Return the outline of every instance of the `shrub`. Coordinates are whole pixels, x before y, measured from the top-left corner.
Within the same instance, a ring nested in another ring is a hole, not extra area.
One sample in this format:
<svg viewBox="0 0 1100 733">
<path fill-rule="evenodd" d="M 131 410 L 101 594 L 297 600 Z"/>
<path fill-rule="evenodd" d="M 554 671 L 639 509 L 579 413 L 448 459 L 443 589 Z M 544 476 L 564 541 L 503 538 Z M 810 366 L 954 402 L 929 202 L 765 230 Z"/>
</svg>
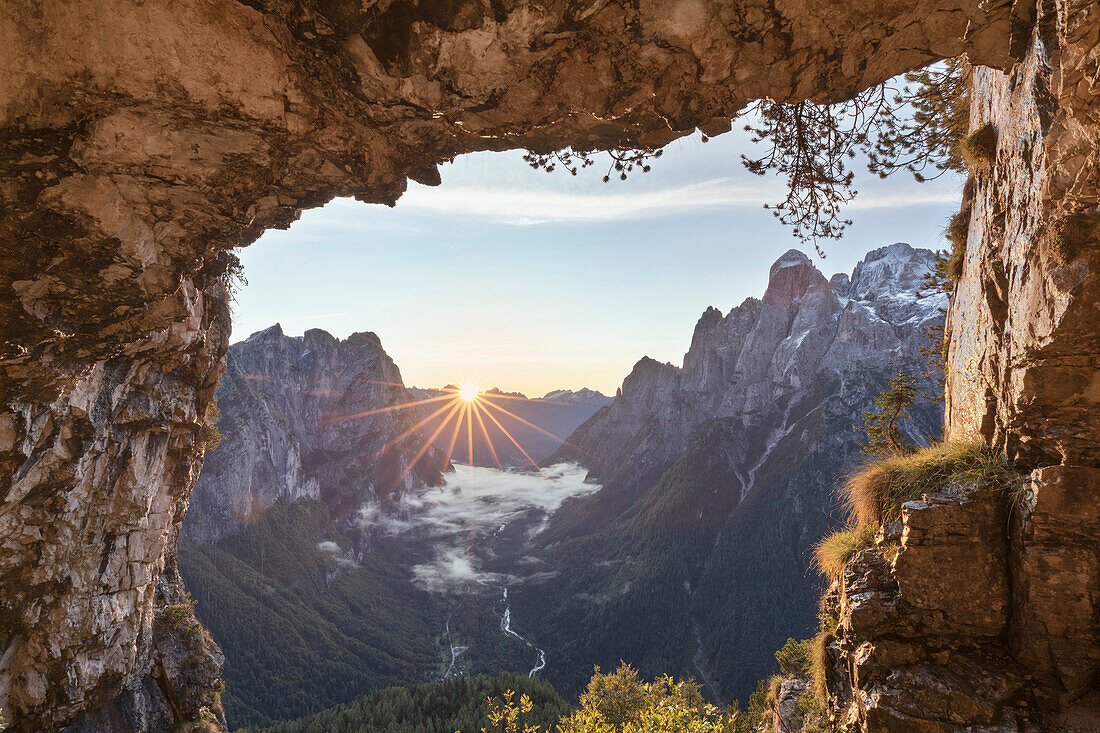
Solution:
<svg viewBox="0 0 1100 733">
<path fill-rule="evenodd" d="M 215 396 L 208 405 L 200 430 L 199 438 L 207 450 L 213 450 L 217 448 L 223 438 L 217 426 L 217 422 L 220 417 L 220 410 Z"/>
<path fill-rule="evenodd" d="M 191 618 L 194 611 L 194 604 L 189 594 L 185 594 L 183 600 L 177 604 L 172 604 L 165 607 L 162 613 L 164 619 L 171 627 L 177 629 L 181 627 L 187 619 Z"/>
<path fill-rule="evenodd" d="M 481 733 L 542 733 L 542 726 L 533 726 L 525 722 L 526 717 L 530 714 L 533 708 L 533 704 L 527 694 L 521 694 L 518 703 L 513 702 L 514 692 L 509 689 L 498 698 L 490 698 L 486 701 L 489 707 L 486 719 L 490 727 L 481 727 Z"/>
<path fill-rule="evenodd" d="M 230 301 L 235 301 L 237 294 L 242 287 L 248 285 L 248 281 L 244 274 L 244 267 L 239 257 L 235 252 L 230 251 L 225 253 L 226 269 L 222 277 L 222 283 Z"/>
<path fill-rule="evenodd" d="M 801 725 L 799 733 L 831 733 L 835 730 L 828 722 L 825 701 L 812 694 L 805 694 L 800 697 L 796 708 Z"/>
<path fill-rule="evenodd" d="M 839 579 L 848 561 L 858 552 L 872 546 L 876 528 L 869 526 L 859 528 L 850 528 L 836 532 L 825 537 L 814 546 L 813 563 L 820 573 L 830 579 Z"/>
<path fill-rule="evenodd" d="M 802 675 L 809 672 L 809 657 L 812 640 L 806 640 L 798 641 L 789 637 L 783 647 L 774 654 L 779 665 L 781 673 L 785 675 Z"/>
<path fill-rule="evenodd" d="M 624 664 L 614 673 L 603 675 L 597 670 L 581 699 L 581 707 L 560 723 L 560 733 L 622 733 L 626 731 L 645 731 L 649 733 L 732 733 L 746 730 L 747 719 L 734 709 L 723 710 L 704 702 L 698 685 L 692 682 L 677 682 L 667 675 L 649 683 L 641 683 L 634 668 Z"/>
<path fill-rule="evenodd" d="M 998 139 L 997 131 L 993 124 L 988 122 L 962 139 L 959 144 L 959 152 L 971 170 L 985 170 L 992 166 L 996 159 Z"/>
<path fill-rule="evenodd" d="M 1017 479 L 1017 475 L 1007 464 L 1002 454 L 994 451 L 981 442 L 956 442 L 939 444 L 911 454 L 899 455 L 868 463 L 850 475 L 842 487 L 843 502 L 852 524 L 858 527 L 876 527 L 887 520 L 900 517 L 902 504 L 918 498 L 924 493 L 936 490 L 951 484 L 967 482 L 977 483 L 998 482 L 1008 485 Z"/>
<path fill-rule="evenodd" d="M 936 276 L 952 286 L 961 278 L 968 240 L 968 231 L 972 212 L 972 208 L 968 203 L 949 219 L 945 232 L 945 236 L 951 245 L 951 249 L 937 258 L 936 269 Z"/>
<path fill-rule="evenodd" d="M 945 232 L 946 237 L 952 245 L 952 250 L 946 259 L 946 265 L 942 270 L 956 276 L 961 275 L 961 255 L 965 250 L 968 239 L 968 231 L 971 212 L 971 207 L 967 205 L 949 219 Z"/>
<path fill-rule="evenodd" d="M 779 699 L 782 689 L 782 685 L 786 678 L 780 675 L 771 675 L 767 681 L 767 688 L 765 696 L 765 708 L 769 710 L 775 710 L 778 705 Z"/>
<path fill-rule="evenodd" d="M 916 383 L 916 377 L 904 371 L 898 371 L 890 380 L 888 388 L 880 393 L 874 400 L 874 409 L 862 413 L 863 423 L 856 427 L 867 435 L 867 440 L 861 449 L 862 454 L 883 457 L 910 452 L 911 446 L 905 441 L 900 428 L 901 422 L 908 417 L 908 413 L 921 393 Z"/>
<path fill-rule="evenodd" d="M 1068 263 L 1078 255 L 1081 249 L 1089 240 L 1093 236 L 1094 226 L 1086 212 L 1076 212 L 1076 213 L 1056 219 L 1046 227 L 1045 238 L 1056 261 L 1062 264 Z"/>
</svg>

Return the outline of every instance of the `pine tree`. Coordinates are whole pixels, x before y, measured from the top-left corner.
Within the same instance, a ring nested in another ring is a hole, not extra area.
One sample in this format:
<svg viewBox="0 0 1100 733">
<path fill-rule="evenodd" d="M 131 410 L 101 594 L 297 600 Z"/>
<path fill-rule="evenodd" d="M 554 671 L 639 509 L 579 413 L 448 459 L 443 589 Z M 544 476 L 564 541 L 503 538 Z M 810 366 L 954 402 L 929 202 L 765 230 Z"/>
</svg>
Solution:
<svg viewBox="0 0 1100 733">
<path fill-rule="evenodd" d="M 874 400 L 875 406 L 872 410 L 863 412 L 863 424 L 855 427 L 867 434 L 867 440 L 860 450 L 865 454 L 878 457 L 885 457 L 910 452 L 914 447 L 904 439 L 899 425 L 909 415 L 909 411 L 921 393 L 915 376 L 903 370 L 899 370 L 890 381 L 888 388 L 881 392 Z"/>
</svg>

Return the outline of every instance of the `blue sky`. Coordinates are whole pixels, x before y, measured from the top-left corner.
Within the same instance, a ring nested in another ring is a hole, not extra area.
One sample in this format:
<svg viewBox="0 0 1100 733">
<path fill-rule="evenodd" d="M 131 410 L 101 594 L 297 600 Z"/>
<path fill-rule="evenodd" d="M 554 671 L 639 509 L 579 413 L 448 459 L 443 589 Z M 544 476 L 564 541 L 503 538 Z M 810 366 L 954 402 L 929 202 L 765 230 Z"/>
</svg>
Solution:
<svg viewBox="0 0 1100 733">
<path fill-rule="evenodd" d="M 854 223 L 840 242 L 824 242 L 825 261 L 795 239 L 761 204 L 782 199 L 782 180 L 756 177 L 742 169 L 739 154 L 753 150 L 745 135 L 735 132 L 703 142 L 697 136 L 672 143 L 650 172 L 603 184 L 601 161 L 574 177 L 560 169 L 550 174 L 528 168 L 520 152 L 471 154 L 441 168 L 443 184 L 433 189 L 413 183 L 394 209 L 342 199 L 307 212 L 288 231 L 271 231 L 240 252 L 249 284 L 238 294 L 233 331 L 234 342 L 278 321 L 291 336 L 316 327 L 342 337 L 356 331 L 374 331 L 401 369 L 406 385 L 433 386 L 464 380 L 538 396 L 554 388 L 593 387 L 611 394 L 642 355 L 680 364 L 698 318 L 708 305 L 727 311 L 747 297 L 762 295 L 771 263 L 792 246 L 806 251 L 826 275 L 850 271 L 868 250 L 897 241 L 930 248 L 943 247 L 942 226 L 959 205 L 962 181 L 954 176 L 919 185 L 904 173 L 883 181 L 857 170 L 858 196 L 846 211 Z"/>
</svg>

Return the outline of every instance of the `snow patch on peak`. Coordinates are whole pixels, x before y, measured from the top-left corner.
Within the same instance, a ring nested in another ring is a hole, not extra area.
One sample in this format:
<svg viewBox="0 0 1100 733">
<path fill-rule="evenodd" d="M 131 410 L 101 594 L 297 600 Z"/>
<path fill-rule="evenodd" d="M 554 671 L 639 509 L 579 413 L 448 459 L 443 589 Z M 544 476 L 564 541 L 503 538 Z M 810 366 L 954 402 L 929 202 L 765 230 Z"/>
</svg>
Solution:
<svg viewBox="0 0 1100 733">
<path fill-rule="evenodd" d="M 613 399 L 596 390 L 584 387 L 578 390 L 562 389 L 550 391 L 540 399 L 561 403 L 604 406 L 611 403 Z"/>
<path fill-rule="evenodd" d="M 809 257 L 803 251 L 796 249 L 790 249 L 774 262 L 771 268 L 773 273 L 777 270 L 789 267 L 800 266 L 813 266 Z"/>
</svg>

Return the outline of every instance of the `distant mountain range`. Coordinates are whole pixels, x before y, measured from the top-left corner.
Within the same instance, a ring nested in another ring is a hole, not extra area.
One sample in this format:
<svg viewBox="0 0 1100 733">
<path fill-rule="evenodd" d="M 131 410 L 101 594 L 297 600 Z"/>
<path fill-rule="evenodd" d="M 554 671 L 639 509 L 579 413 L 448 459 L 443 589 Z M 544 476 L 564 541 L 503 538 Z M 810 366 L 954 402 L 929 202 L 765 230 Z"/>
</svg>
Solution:
<svg viewBox="0 0 1100 733">
<path fill-rule="evenodd" d="M 501 588 L 495 584 L 459 596 L 430 592 L 430 581 L 417 581 L 416 572 L 456 574 L 440 580 L 462 584 L 464 576 L 448 563 L 473 538 L 451 528 L 449 513 L 469 511 L 493 542 L 469 551 L 482 564 L 521 553 L 524 534 L 546 518 L 543 497 L 522 494 L 513 500 L 506 485 L 479 494 L 476 477 L 457 474 L 441 443 L 429 444 L 437 422 L 422 420 L 435 404 L 416 404 L 443 392 L 405 388 L 400 372 L 373 333 L 358 333 L 341 340 L 317 328 L 292 338 L 275 325 L 231 346 L 218 392 L 220 445 L 209 452 L 192 496 L 179 549 L 179 564 L 203 623 L 226 652 L 224 704 L 232 726 L 261 725 L 309 713 L 385 686 L 436 680 L 463 673 L 528 672 L 537 661 L 524 639 L 501 630 Z M 533 399 L 489 389 L 480 402 L 502 405 L 495 417 L 537 462 L 560 446 L 563 437 L 610 400 L 591 390 L 553 392 L 552 399 Z M 528 463 L 492 420 L 484 420 L 504 468 Z M 474 456 L 477 465 L 495 465 L 483 439 L 475 435 Z M 567 491 L 589 490 L 575 470 L 560 481 Z M 520 475 L 528 490 L 541 476 Z M 456 463 L 466 460 L 464 444 L 454 454 Z M 498 531 L 507 520 L 511 533 Z"/>
<path fill-rule="evenodd" d="M 613 400 L 600 392 L 589 389 L 552 391 L 542 398 L 529 398 L 520 393 L 504 392 L 495 387 L 481 392 L 478 399 L 482 409 L 491 417 L 467 426 L 454 444 L 451 460 L 470 465 L 489 467 L 530 467 L 543 461 L 561 446 L 564 439 L 602 407 L 609 405 Z M 440 389 L 411 389 L 417 399 L 428 399 L 456 389 L 452 384 Z M 435 438 L 435 446 L 445 451 L 451 443 L 452 427 L 447 426 Z M 443 417 L 439 417 L 425 424 L 424 429 L 433 434 Z M 429 416 L 435 408 L 433 404 L 424 406 L 420 413 Z"/>
<path fill-rule="evenodd" d="M 433 448 L 418 456 L 439 420 L 416 424 L 436 409 L 438 403 L 405 409 L 400 406 L 444 394 L 442 389 L 405 388 L 399 370 L 373 332 L 354 333 L 342 341 L 321 329 L 310 329 L 301 336 L 287 336 L 278 323 L 229 347 L 226 369 L 217 392 L 220 415 L 217 424 L 224 440 L 217 450 L 210 451 L 191 499 L 185 530 L 192 539 L 209 542 L 248 523 L 276 502 L 293 503 L 304 498 L 320 499 L 340 518 L 355 510 L 365 501 L 383 501 L 392 495 L 438 485 L 449 466 L 445 454 L 449 432 L 440 433 Z M 562 439 L 612 399 L 594 390 L 555 390 L 539 400 L 493 388 L 482 393 L 482 400 L 499 407 L 492 411 L 502 427 L 487 418 L 484 425 L 502 467 L 520 467 L 531 464 L 503 432 L 505 428 L 536 463 L 560 447 Z M 472 461 L 464 438 L 455 444 L 452 460 L 480 466 L 496 466 L 483 433 L 474 431 Z"/>
<path fill-rule="evenodd" d="M 395 493 L 439 484 L 447 467 L 444 457 L 432 449 L 413 462 L 422 443 L 414 410 L 385 410 L 416 399 L 403 385 L 401 375 L 373 332 L 356 333 L 341 341 L 321 329 L 312 329 L 297 337 L 286 336 L 277 324 L 231 346 L 217 394 L 220 416 L 216 424 L 224 439 L 216 450 L 209 451 L 191 499 L 184 532 L 194 540 L 211 541 L 257 518 L 275 502 L 292 503 L 306 498 L 322 500 L 337 517 L 345 517 L 369 498 L 380 502 Z M 390 446 L 391 438 L 410 432 L 406 439 Z"/>
</svg>

